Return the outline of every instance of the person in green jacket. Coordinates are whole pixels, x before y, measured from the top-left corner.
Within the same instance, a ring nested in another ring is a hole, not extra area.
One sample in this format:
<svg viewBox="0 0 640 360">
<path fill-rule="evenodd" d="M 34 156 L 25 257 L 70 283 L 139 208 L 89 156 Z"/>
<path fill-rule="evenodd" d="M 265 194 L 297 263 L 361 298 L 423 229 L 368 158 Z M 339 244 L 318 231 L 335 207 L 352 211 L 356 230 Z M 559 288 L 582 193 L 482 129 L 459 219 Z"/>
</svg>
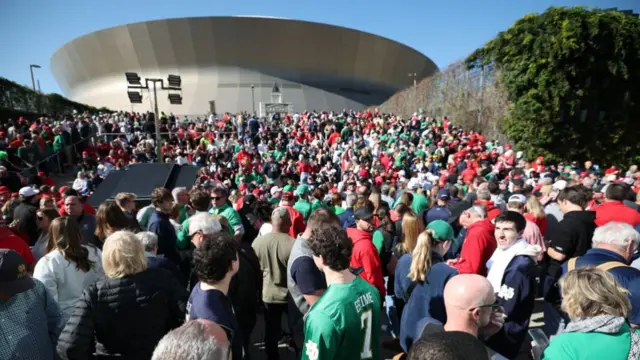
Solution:
<svg viewBox="0 0 640 360">
<path fill-rule="evenodd" d="M 220 215 L 224 217 L 228 220 L 230 228 L 228 232 L 238 240 L 241 238 L 245 231 L 242 222 L 240 215 L 237 212 L 228 202 L 228 191 L 225 187 L 217 186 L 212 192 L 211 198 L 213 206 L 209 212 L 211 215 Z"/>
<path fill-rule="evenodd" d="M 190 220 L 195 216 L 202 213 L 208 213 L 211 199 L 209 193 L 203 190 L 194 190 L 189 195 L 189 201 L 191 209 L 195 211 L 193 215 L 184 220 L 181 224 L 181 229 L 177 235 L 177 247 L 182 250 L 186 250 L 192 247 L 191 244 L 191 238 L 189 230 Z"/>
<path fill-rule="evenodd" d="M 298 197 L 298 201 L 294 204 L 293 208 L 298 211 L 302 214 L 305 221 L 306 222 L 311 214 L 312 210 L 311 204 L 308 199 L 309 195 L 309 189 L 307 185 L 302 184 L 297 187 L 294 194 Z"/>
<path fill-rule="evenodd" d="M 599 268 L 583 267 L 568 272 L 559 282 L 563 297 L 562 307 L 571 320 L 567 325 L 565 329 L 552 339 L 542 355 L 542 360 L 587 360 L 606 359 L 615 360 L 638 359 L 640 355 L 640 335 L 637 330 L 630 328 L 626 319 L 631 315 L 631 304 L 627 295 L 628 291 L 620 286 L 609 272 Z M 539 355 L 541 349 L 534 346 L 534 354 Z"/>
<path fill-rule="evenodd" d="M 64 150 L 65 143 L 64 141 L 64 137 L 62 136 L 60 128 L 59 129 L 58 127 L 54 129 L 55 138 L 54 136 L 53 148 L 55 152 L 59 152 Z"/>
</svg>

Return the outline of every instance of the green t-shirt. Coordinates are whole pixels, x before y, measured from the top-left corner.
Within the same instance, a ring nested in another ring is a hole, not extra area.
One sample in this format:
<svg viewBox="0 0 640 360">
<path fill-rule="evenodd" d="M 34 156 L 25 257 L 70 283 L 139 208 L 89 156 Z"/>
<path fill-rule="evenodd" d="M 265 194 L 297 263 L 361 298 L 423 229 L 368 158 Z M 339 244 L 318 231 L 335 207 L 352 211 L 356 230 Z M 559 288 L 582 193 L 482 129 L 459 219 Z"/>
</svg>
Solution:
<svg viewBox="0 0 640 360">
<path fill-rule="evenodd" d="M 549 345 L 543 352 L 542 360 L 564 360 L 573 359 L 588 360 L 611 359 L 627 359 L 630 350 L 631 340 L 630 328 L 627 324 L 623 324 L 622 328 L 616 333 L 609 334 L 596 332 L 580 333 L 567 333 L 559 334 L 550 341 Z"/>
<path fill-rule="evenodd" d="M 53 148 L 54 146 L 54 151 L 61 151 L 64 147 L 64 137 L 61 135 L 57 135 L 54 137 Z"/>
<path fill-rule="evenodd" d="M 327 206 L 323 202 L 316 199 L 311 203 L 311 213 L 312 213 L 316 210 L 320 208 L 326 207 Z"/>
<path fill-rule="evenodd" d="M 377 250 L 379 255 L 380 255 L 381 252 L 384 244 L 384 236 L 380 230 L 376 230 L 373 235 L 372 241 Z"/>
<path fill-rule="evenodd" d="M 251 181 L 254 182 L 254 181 L 258 184 L 260 185 L 264 183 L 264 175 L 257 173 L 252 173 L 251 176 Z"/>
<path fill-rule="evenodd" d="M 309 312 L 305 321 L 304 338 L 302 353 L 302 360 L 348 360 L 367 359 L 380 360 L 380 310 L 381 302 L 378 290 L 359 276 L 352 281 L 344 284 L 332 284 L 312 307 Z"/>
<path fill-rule="evenodd" d="M 297 210 L 302 214 L 305 221 L 308 219 L 312 211 L 311 205 L 308 200 L 300 199 L 294 204 L 293 208 Z"/>
<path fill-rule="evenodd" d="M 275 161 L 277 162 L 281 161 L 285 154 L 284 152 L 277 150 L 273 150 L 271 154 L 274 158 Z"/>
<path fill-rule="evenodd" d="M 351 135 L 351 129 L 348 127 L 346 127 L 342 129 L 341 133 L 341 137 L 343 141 L 347 141 Z"/>
<path fill-rule="evenodd" d="M 34 165 L 39 159 L 39 150 L 38 150 L 36 145 L 31 145 L 31 146 L 27 148 L 27 147 L 23 146 L 18 149 L 17 152 L 18 157 L 24 161 L 30 163 L 28 164 Z"/>
<path fill-rule="evenodd" d="M 229 223 L 230 227 L 230 235 L 240 234 L 244 234 L 244 228 L 242 224 L 242 220 L 236 210 L 232 206 L 227 203 L 225 203 L 222 207 L 218 208 L 213 208 L 209 210 L 209 213 L 213 215 L 220 215 L 226 218 Z"/>
<path fill-rule="evenodd" d="M 421 213 L 428 208 L 428 199 L 424 196 L 421 194 L 417 193 L 413 193 L 413 198 L 412 202 L 411 207 L 414 211 L 414 212 L 420 216 Z"/>
<path fill-rule="evenodd" d="M 330 208 L 334 213 L 334 214 L 338 216 L 345 212 L 345 209 L 339 206 L 333 206 Z"/>
</svg>

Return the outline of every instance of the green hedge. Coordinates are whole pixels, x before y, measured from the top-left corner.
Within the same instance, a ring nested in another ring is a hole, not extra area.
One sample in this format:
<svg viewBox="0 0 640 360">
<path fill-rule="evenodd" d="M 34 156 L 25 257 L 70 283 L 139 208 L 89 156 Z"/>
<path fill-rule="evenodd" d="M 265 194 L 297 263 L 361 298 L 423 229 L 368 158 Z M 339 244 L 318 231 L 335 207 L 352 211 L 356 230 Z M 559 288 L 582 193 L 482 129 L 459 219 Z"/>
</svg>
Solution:
<svg viewBox="0 0 640 360">
<path fill-rule="evenodd" d="M 23 116 L 32 119 L 46 114 L 56 116 L 71 114 L 74 110 L 80 113 L 87 111 L 91 113 L 104 112 L 112 112 L 106 108 L 97 108 L 72 101 L 58 94 L 42 94 L 22 85 L 16 83 L 0 76 L 0 122 L 4 122 L 9 119 L 15 119 Z"/>
</svg>

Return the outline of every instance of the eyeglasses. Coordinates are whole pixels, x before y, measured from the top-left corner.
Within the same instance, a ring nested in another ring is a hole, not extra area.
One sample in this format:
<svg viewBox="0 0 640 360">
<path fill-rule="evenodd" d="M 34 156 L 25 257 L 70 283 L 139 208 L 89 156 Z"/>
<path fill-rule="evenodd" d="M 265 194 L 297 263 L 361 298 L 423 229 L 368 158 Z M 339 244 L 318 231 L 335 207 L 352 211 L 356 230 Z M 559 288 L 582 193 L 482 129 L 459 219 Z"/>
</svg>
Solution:
<svg viewBox="0 0 640 360">
<path fill-rule="evenodd" d="M 485 308 L 490 308 L 491 312 L 495 312 L 499 310 L 500 309 L 500 305 L 497 299 L 494 303 L 490 304 L 479 305 L 479 306 L 469 309 L 469 311 L 472 311 L 476 309 Z"/>
</svg>

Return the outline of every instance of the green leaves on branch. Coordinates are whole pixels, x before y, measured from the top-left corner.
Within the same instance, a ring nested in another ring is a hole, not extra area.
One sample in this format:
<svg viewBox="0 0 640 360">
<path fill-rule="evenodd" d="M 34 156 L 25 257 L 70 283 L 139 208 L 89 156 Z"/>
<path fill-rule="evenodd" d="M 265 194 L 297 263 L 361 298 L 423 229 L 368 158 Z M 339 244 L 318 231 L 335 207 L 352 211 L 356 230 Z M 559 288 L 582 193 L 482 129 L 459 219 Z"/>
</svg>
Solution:
<svg viewBox="0 0 640 360">
<path fill-rule="evenodd" d="M 5 78 L 0 77 L 0 121 L 5 121 L 9 118 L 16 118 L 20 116 L 35 117 L 43 115 L 63 115 L 70 114 L 75 110 L 80 113 L 87 111 L 92 113 L 103 112 L 110 112 L 110 110 L 105 108 L 98 109 L 94 107 L 72 101 L 58 94 L 43 94 L 36 92 L 29 88 L 16 83 Z"/>
<path fill-rule="evenodd" d="M 531 158 L 540 155 L 553 160 L 595 160 L 604 165 L 624 165 L 640 161 L 637 143 L 640 138 L 640 19 L 619 12 L 596 9 L 551 7 L 543 13 L 526 15 L 466 59 L 467 67 L 471 69 L 492 64 L 498 67 L 511 104 L 509 113 L 504 123 L 504 129 L 511 140 Z"/>
</svg>

